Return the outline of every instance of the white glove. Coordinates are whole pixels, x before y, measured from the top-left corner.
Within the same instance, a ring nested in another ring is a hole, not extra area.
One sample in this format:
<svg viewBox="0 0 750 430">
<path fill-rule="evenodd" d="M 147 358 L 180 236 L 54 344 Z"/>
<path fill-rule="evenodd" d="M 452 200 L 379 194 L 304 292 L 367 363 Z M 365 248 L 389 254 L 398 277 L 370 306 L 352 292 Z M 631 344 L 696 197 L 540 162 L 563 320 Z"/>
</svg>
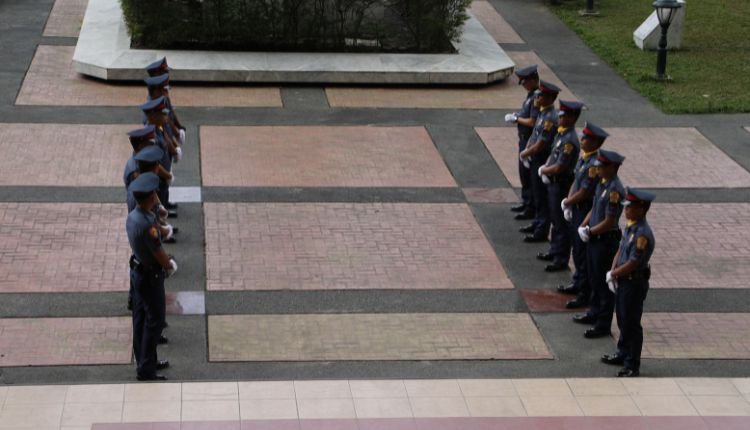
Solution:
<svg viewBox="0 0 750 430">
<path fill-rule="evenodd" d="M 178 267 L 176 262 L 174 259 L 170 259 L 169 264 L 170 267 L 169 268 L 167 271 L 167 277 L 169 277 L 171 276 L 177 271 Z"/>
<path fill-rule="evenodd" d="M 168 215 L 168 211 L 167 210 L 163 205 L 159 205 L 157 212 L 158 218 L 159 216 L 160 223 L 164 224 L 166 221 Z"/>
<path fill-rule="evenodd" d="M 609 283 L 613 281 L 614 279 L 612 275 L 612 271 L 611 270 L 607 272 L 606 271 L 605 279 L 607 283 Z"/>
<path fill-rule="evenodd" d="M 550 180 L 548 176 L 542 173 L 542 169 L 545 167 L 541 165 L 537 172 L 539 177 L 541 178 L 543 183 L 546 184 L 550 184 L 551 181 Z"/>
<path fill-rule="evenodd" d="M 167 234 L 165 238 L 167 240 L 171 239 L 174 235 L 173 225 L 167 224 L 164 226 L 167 230 Z"/>
<path fill-rule="evenodd" d="M 560 205 L 562 210 L 564 211 L 570 208 L 568 206 L 565 202 L 566 201 L 565 197 L 562 201 L 561 199 L 561 205 Z"/>
<path fill-rule="evenodd" d="M 589 225 L 584 227 L 582 226 L 578 228 L 578 233 L 581 240 L 585 243 L 589 241 L 590 235 L 590 229 Z"/>
<path fill-rule="evenodd" d="M 545 185 L 549 185 L 551 182 L 550 178 L 546 175 L 542 175 L 541 177 L 542 181 Z"/>
<path fill-rule="evenodd" d="M 171 176 L 172 177 L 168 180 L 167 181 L 168 186 L 172 186 L 172 183 L 173 185 L 175 179 L 175 175 L 174 174 L 170 172 Z"/>
<path fill-rule="evenodd" d="M 616 281 L 607 282 L 608 288 L 613 294 L 616 294 L 617 293 L 618 285 Z"/>
<path fill-rule="evenodd" d="M 185 144 L 186 138 L 186 133 L 184 129 L 179 129 L 179 138 L 180 144 L 181 146 Z"/>
<path fill-rule="evenodd" d="M 572 220 L 572 209 L 565 207 L 565 208 L 563 211 L 564 218 L 567 222 L 571 222 Z"/>
<path fill-rule="evenodd" d="M 530 159 L 528 158 L 522 158 L 521 161 L 525 168 L 530 168 Z"/>
<path fill-rule="evenodd" d="M 181 160 L 183 151 L 181 147 L 177 147 L 176 149 L 176 153 L 174 157 L 174 162 L 177 163 Z"/>
<path fill-rule="evenodd" d="M 516 123 L 518 118 L 517 114 L 515 113 L 509 113 L 505 115 L 505 122 L 508 123 Z"/>
</svg>

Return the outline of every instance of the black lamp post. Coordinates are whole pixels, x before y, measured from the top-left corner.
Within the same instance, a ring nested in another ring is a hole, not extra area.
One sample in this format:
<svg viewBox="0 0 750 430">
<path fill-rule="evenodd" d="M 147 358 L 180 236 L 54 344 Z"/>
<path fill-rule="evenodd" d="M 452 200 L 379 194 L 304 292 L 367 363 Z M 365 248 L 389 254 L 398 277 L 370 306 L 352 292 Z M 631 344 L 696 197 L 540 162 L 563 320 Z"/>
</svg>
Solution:
<svg viewBox="0 0 750 430">
<path fill-rule="evenodd" d="M 579 11 L 579 15 L 582 16 L 598 16 L 599 12 L 595 9 L 594 0 L 586 0 L 585 9 Z"/>
<path fill-rule="evenodd" d="M 666 72 L 667 46 L 667 35 L 668 29 L 678 9 L 683 5 L 675 0 L 656 0 L 653 4 L 653 6 L 656 10 L 657 17 L 661 28 L 661 35 L 658 46 L 657 63 L 657 79 L 668 79 Z"/>
</svg>

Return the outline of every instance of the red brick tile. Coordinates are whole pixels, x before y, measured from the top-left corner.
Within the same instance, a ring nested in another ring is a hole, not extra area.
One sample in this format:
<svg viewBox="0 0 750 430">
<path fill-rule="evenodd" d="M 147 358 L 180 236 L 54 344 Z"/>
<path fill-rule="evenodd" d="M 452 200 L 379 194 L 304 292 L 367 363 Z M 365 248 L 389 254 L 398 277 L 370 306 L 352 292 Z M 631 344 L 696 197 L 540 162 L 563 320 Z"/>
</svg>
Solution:
<svg viewBox="0 0 750 430">
<path fill-rule="evenodd" d="M 308 204 L 274 203 L 269 204 L 207 203 L 205 207 L 207 270 L 207 285 L 209 290 L 279 290 L 364 289 L 457 289 L 512 288 L 512 284 L 467 206 L 460 204 L 390 204 L 312 203 Z"/>
<path fill-rule="evenodd" d="M 125 204 L 41 203 L 0 203 L 0 293 L 127 291 L 128 287 L 128 268 L 127 263 L 130 252 L 125 230 L 126 209 Z"/>
<path fill-rule="evenodd" d="M 132 147 L 128 140 L 127 133 L 140 125 L 33 124 L 0 124 L 0 153 L 4 154 L 0 160 L 0 184 L 11 186 L 122 186 L 122 172 L 126 161 L 132 153 Z M 29 160 L 33 160 L 34 172 L 29 174 Z"/>
<path fill-rule="evenodd" d="M 719 288 L 726 289 L 750 287 L 747 281 L 750 277 L 750 204 L 742 203 L 680 204 L 663 204 L 655 203 L 648 214 L 648 219 L 655 235 L 656 247 L 651 260 L 652 269 L 651 288 Z"/>
<path fill-rule="evenodd" d="M 645 313 L 642 320 L 642 324 L 644 331 L 644 343 L 642 355 L 645 358 L 670 359 L 750 359 L 750 340 L 747 336 L 747 330 L 750 325 L 750 314 L 744 313 Z M 613 322 L 613 336 L 616 340 L 619 335 L 617 324 Z M 648 298 L 645 306 L 648 308 Z"/>
<path fill-rule="evenodd" d="M 514 190 L 510 188 L 463 188 L 462 190 L 468 202 L 473 203 L 515 203 L 519 201 L 519 199 Z"/>
<path fill-rule="evenodd" d="M 16 100 L 17 105 L 88 106 L 133 106 L 133 117 L 138 118 L 139 113 L 136 107 L 145 102 L 146 94 L 145 85 L 131 85 L 111 84 L 98 80 L 83 77 L 75 71 L 72 61 L 74 46 L 59 46 L 39 45 Z M 200 87 L 177 83 L 173 85 L 171 96 L 175 106 L 263 107 L 282 107 L 280 90 L 276 87 L 222 86 Z"/>
<path fill-rule="evenodd" d="M 127 317 L 111 317 L 109 318 L 20 318 L 0 319 L 0 367 L 23 366 L 105 364 L 123 364 L 131 362 L 132 334 L 131 318 Z"/>
<path fill-rule="evenodd" d="M 201 127 L 201 155 L 204 184 L 209 186 L 336 187 L 356 186 L 368 187 L 456 187 L 455 183 L 424 127 L 374 127 L 362 126 L 338 127 L 316 126 L 268 127 Z"/>
<path fill-rule="evenodd" d="M 86 8 L 88 4 L 88 0 L 56 0 L 47 21 L 43 35 L 55 37 L 78 37 Z"/>
<path fill-rule="evenodd" d="M 488 1 L 482 1 L 476 0 L 471 3 L 470 11 L 474 16 L 498 43 L 524 43 L 523 39 L 519 36 L 497 11 Z"/>
<path fill-rule="evenodd" d="M 576 311 L 566 309 L 565 304 L 575 296 L 563 294 L 552 290 L 544 289 L 522 289 L 520 292 L 530 311 L 533 312 L 557 312 Z"/>
</svg>

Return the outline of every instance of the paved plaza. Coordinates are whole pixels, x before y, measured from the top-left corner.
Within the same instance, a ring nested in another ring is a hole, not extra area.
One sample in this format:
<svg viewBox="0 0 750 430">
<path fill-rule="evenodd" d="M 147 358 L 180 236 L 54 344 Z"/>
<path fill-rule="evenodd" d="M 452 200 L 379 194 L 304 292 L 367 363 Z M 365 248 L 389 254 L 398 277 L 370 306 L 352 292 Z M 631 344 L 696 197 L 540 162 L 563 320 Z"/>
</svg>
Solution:
<svg viewBox="0 0 750 430">
<path fill-rule="evenodd" d="M 642 379 L 614 379 L 617 368 L 599 363 L 599 356 L 614 350 L 616 336 L 587 341 L 555 288 L 569 282 L 569 272 L 548 274 L 534 256 L 548 245 L 523 243 L 509 208 L 518 202 L 516 128 L 504 123 L 503 116 L 517 108 L 525 94 L 513 79 L 486 87 L 442 87 L 172 83 L 173 101 L 188 133 L 184 159 L 174 167 L 173 199 L 179 203 L 178 242 L 165 247 L 179 259 L 180 271 L 166 282 L 169 345 L 159 346 L 159 356 L 170 360 L 169 383 L 137 384 L 131 354 L 131 317 L 126 308 L 129 248 L 125 231 L 126 205 L 121 173 L 131 150 L 125 133 L 139 125 L 146 89 L 138 82 L 113 84 L 82 77 L 73 70 L 72 56 L 87 0 L 14 0 L 0 4 L 0 430 L 247 430 L 326 430 L 603 429 L 750 429 L 750 114 L 664 115 L 636 93 L 547 10 L 541 0 L 476 0 L 470 10 L 519 67 L 539 63 L 542 78 L 561 85 L 562 97 L 587 103 L 581 119 L 594 121 L 612 134 L 604 145 L 627 156 L 620 175 L 625 184 L 654 190 L 658 197 L 648 216 L 656 237 L 651 286 L 645 305 Z"/>
</svg>

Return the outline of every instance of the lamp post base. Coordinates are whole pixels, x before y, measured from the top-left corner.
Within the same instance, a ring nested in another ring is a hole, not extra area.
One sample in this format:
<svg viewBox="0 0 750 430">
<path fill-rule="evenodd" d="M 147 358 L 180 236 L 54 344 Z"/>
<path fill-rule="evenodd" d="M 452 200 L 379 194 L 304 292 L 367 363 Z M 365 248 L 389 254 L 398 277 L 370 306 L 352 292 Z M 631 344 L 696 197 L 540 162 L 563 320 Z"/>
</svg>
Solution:
<svg viewBox="0 0 750 430">
<path fill-rule="evenodd" d="M 594 9 L 590 10 L 579 10 L 579 16 L 586 17 L 595 17 L 600 16 L 600 13 L 596 10 L 592 10 Z"/>
<path fill-rule="evenodd" d="M 673 81 L 673 78 L 669 75 L 660 75 L 658 74 L 653 76 L 653 79 L 657 81 L 664 82 L 669 82 Z"/>
</svg>

